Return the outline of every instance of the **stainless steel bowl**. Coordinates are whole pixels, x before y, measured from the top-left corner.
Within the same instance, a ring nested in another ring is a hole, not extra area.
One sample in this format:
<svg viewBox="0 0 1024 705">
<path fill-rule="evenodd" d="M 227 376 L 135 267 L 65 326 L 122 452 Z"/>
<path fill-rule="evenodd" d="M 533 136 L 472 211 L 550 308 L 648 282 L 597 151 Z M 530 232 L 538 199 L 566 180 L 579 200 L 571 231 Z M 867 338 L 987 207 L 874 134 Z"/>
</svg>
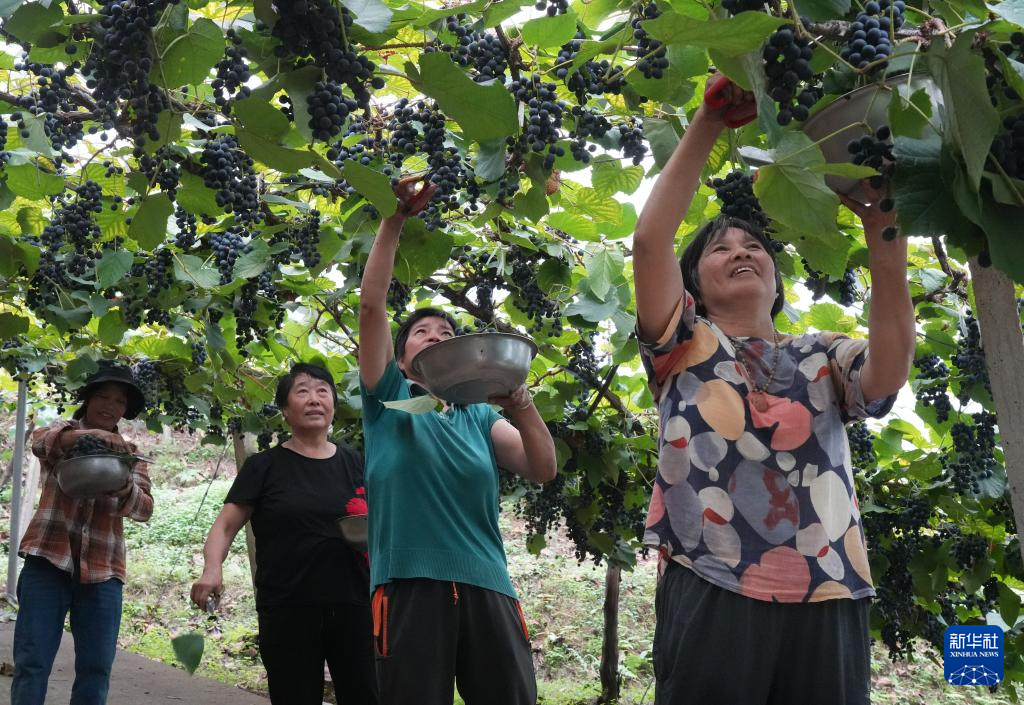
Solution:
<svg viewBox="0 0 1024 705">
<path fill-rule="evenodd" d="M 882 83 L 865 86 L 842 96 L 810 117 L 802 126 L 803 132 L 814 141 L 818 141 L 826 162 L 843 164 L 850 163 L 851 155 L 847 147 L 850 141 L 875 132 L 879 126 L 889 123 L 888 112 L 891 98 L 896 90 L 906 99 L 923 88 L 932 102 L 932 122 L 940 122 L 943 102 L 941 92 L 930 76 L 916 75 L 910 78 L 905 75 L 895 76 Z M 830 175 L 825 178 L 827 185 L 839 194 L 849 195 L 856 200 L 865 200 L 858 180 Z"/>
<path fill-rule="evenodd" d="M 131 456 L 111 454 L 100 454 L 83 456 L 62 460 L 56 465 L 55 470 L 58 484 L 62 492 L 74 498 L 92 498 L 120 490 L 124 487 L 128 479 L 131 467 Z"/>
<path fill-rule="evenodd" d="M 368 544 L 368 526 L 367 515 L 363 514 L 350 515 L 337 519 L 336 523 L 345 541 L 354 549 L 358 551 L 366 551 Z"/>
<path fill-rule="evenodd" d="M 434 344 L 418 353 L 411 363 L 412 370 L 432 394 L 452 404 L 469 404 L 486 402 L 489 397 L 505 395 L 513 391 L 525 382 L 533 358 L 539 349 L 532 340 L 524 336 L 504 333 L 479 333 L 460 336 Z"/>
</svg>

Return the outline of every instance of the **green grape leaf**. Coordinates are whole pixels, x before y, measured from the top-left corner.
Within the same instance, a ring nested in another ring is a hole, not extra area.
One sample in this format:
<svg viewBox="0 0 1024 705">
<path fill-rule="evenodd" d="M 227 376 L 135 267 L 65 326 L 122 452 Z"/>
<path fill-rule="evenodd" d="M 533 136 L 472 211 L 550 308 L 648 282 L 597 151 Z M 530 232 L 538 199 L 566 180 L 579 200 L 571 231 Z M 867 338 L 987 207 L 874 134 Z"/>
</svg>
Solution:
<svg viewBox="0 0 1024 705">
<path fill-rule="evenodd" d="M 184 667 L 189 674 L 194 674 L 200 664 L 204 650 L 204 638 L 199 632 L 192 632 L 180 635 L 172 639 L 172 646 L 176 658 Z"/>
<path fill-rule="evenodd" d="M 956 146 L 960 156 L 966 165 L 972 188 L 977 191 L 992 142 L 1000 124 L 999 114 L 991 103 L 986 85 L 986 72 L 984 60 L 972 47 L 976 32 L 970 31 L 959 35 L 950 49 L 942 42 L 933 43 L 928 52 L 928 65 L 942 92 L 945 109 L 945 122 L 943 133 L 946 140 Z"/>
<path fill-rule="evenodd" d="M 606 301 L 608 293 L 613 290 L 613 285 L 623 278 L 623 272 L 625 264 L 622 253 L 617 249 L 601 248 L 596 251 L 590 252 L 585 256 L 584 260 L 590 292 L 601 301 Z"/>
<path fill-rule="evenodd" d="M 17 336 L 28 332 L 29 326 L 29 320 L 11 313 L 5 312 L 0 312 L 0 339 L 7 340 Z"/>
<path fill-rule="evenodd" d="M 124 250 L 106 250 L 96 265 L 97 284 L 99 288 L 107 288 L 119 281 L 131 270 L 134 259 L 132 253 Z"/>
<path fill-rule="evenodd" d="M 496 84 L 487 85 L 476 83 L 443 52 L 423 53 L 419 58 L 421 75 L 414 83 L 422 92 L 436 100 L 444 113 L 456 121 L 467 138 L 479 142 L 501 139 L 518 134 L 519 128 L 515 102 L 512 96 L 503 86 Z"/>
<path fill-rule="evenodd" d="M 714 49 L 725 56 L 736 56 L 758 49 L 769 35 L 790 20 L 771 16 L 760 12 L 744 12 L 730 18 L 704 21 L 673 12 L 667 12 L 654 19 L 641 22 L 642 26 L 650 35 L 666 44 L 679 44 L 707 49 Z"/>
<path fill-rule="evenodd" d="M 569 211 L 560 211 L 550 215 L 547 220 L 549 226 L 563 231 L 581 240 L 590 241 L 599 241 L 599 235 L 596 225 L 592 219 L 581 214 Z"/>
<path fill-rule="evenodd" d="M 342 4 L 355 16 L 354 23 L 372 33 L 382 32 L 387 29 L 391 21 L 393 13 L 389 7 L 379 0 L 342 0 Z"/>
<path fill-rule="evenodd" d="M 125 333 L 130 329 L 124 321 L 120 311 L 116 309 L 112 309 L 99 319 L 98 328 L 98 335 L 100 340 L 104 343 L 111 346 L 115 346 L 120 345 Z"/>
<path fill-rule="evenodd" d="M 285 89 L 289 97 L 294 115 L 294 123 L 297 130 L 308 143 L 313 141 L 312 129 L 309 125 L 310 117 L 307 101 L 314 85 L 323 78 L 322 70 L 314 65 L 308 65 L 294 71 L 290 71 L 285 74 L 283 81 Z M 287 119 L 277 108 L 272 108 L 284 119 L 287 131 Z"/>
<path fill-rule="evenodd" d="M 217 270 L 205 264 L 201 258 L 193 255 L 175 255 L 174 262 L 174 268 L 175 278 L 179 281 L 191 284 L 203 289 L 210 289 L 219 285 L 221 276 Z"/>
<path fill-rule="evenodd" d="M 380 213 L 384 217 L 389 217 L 397 211 L 398 200 L 393 191 L 390 179 L 387 175 L 354 161 L 347 161 L 342 171 L 345 180 L 371 203 Z"/>
<path fill-rule="evenodd" d="M 133 217 L 128 230 L 129 237 L 136 241 L 142 249 L 153 249 L 166 238 L 169 217 L 173 214 L 174 207 L 166 193 L 158 193 L 145 198 Z"/>
<path fill-rule="evenodd" d="M 5 167 L 7 187 L 14 193 L 31 200 L 38 200 L 48 196 L 57 195 L 64 191 L 65 185 L 64 179 L 60 176 L 42 171 L 33 164 L 9 165 Z"/>
<path fill-rule="evenodd" d="M 477 177 L 486 182 L 497 181 L 505 172 L 506 149 L 505 140 L 495 139 L 481 144 L 477 152 L 474 162 L 474 171 Z"/>
<path fill-rule="evenodd" d="M 595 191 L 603 197 L 608 197 L 620 192 L 628 195 L 634 193 L 642 182 L 644 171 L 642 167 L 636 166 L 623 167 L 618 159 L 603 159 L 594 163 L 592 169 L 592 184 Z"/>
<path fill-rule="evenodd" d="M 173 35 L 168 44 L 158 48 L 160 52 L 160 60 L 155 63 L 150 75 L 153 82 L 166 88 L 174 88 L 184 85 L 200 85 L 207 77 L 212 67 L 223 55 L 225 48 L 224 37 L 219 27 L 209 19 L 201 17 L 193 22 L 185 33 Z"/>
<path fill-rule="evenodd" d="M 815 21 L 822 21 L 833 20 L 839 17 L 843 17 L 850 10 L 851 4 L 850 0 L 801 0 L 795 5 L 796 11 L 801 17 L 807 17 Z"/>
<path fill-rule="evenodd" d="M 521 34 L 523 41 L 526 45 L 542 48 L 549 48 L 560 47 L 574 37 L 577 30 L 575 13 L 568 12 L 560 15 L 539 17 L 527 21 L 522 27 Z"/>
<path fill-rule="evenodd" d="M 254 239 L 249 245 L 250 250 L 240 255 L 234 263 L 233 274 L 235 278 L 249 279 L 257 276 L 263 272 L 270 263 L 269 256 L 269 247 L 266 241 L 261 239 Z"/>
<path fill-rule="evenodd" d="M 21 5 L 5 23 L 4 30 L 18 39 L 24 44 L 51 47 L 62 41 L 64 37 L 52 29 L 53 26 L 59 24 L 63 14 L 59 3 L 48 3 L 30 2 Z"/>
</svg>

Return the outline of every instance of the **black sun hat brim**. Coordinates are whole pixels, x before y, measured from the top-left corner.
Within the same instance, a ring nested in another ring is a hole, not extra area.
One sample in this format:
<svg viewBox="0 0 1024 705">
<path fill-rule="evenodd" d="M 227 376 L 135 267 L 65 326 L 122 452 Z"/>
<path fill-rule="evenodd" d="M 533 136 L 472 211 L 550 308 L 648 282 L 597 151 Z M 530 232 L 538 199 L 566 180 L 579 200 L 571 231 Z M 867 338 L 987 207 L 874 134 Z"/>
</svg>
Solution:
<svg viewBox="0 0 1024 705">
<path fill-rule="evenodd" d="M 144 394 L 139 387 L 135 384 L 130 372 L 126 375 L 122 373 L 105 373 L 101 373 L 90 379 L 88 384 L 81 388 L 78 393 L 79 399 L 84 402 L 94 393 L 99 386 L 109 382 L 118 383 L 125 388 L 128 401 L 123 418 L 127 420 L 135 419 L 145 407 L 146 403 Z M 74 413 L 73 418 L 81 418 L 84 414 L 85 405 L 84 404 Z"/>
</svg>

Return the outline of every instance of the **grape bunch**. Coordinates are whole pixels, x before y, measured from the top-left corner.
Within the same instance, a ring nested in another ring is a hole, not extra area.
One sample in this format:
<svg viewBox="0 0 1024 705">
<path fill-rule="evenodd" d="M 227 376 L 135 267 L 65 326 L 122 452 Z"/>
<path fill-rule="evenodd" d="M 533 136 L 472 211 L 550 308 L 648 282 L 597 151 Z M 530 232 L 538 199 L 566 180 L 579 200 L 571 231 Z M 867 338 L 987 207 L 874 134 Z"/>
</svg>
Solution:
<svg viewBox="0 0 1024 705">
<path fill-rule="evenodd" d="M 741 170 L 734 170 L 722 178 L 716 178 L 710 181 L 709 185 L 715 190 L 716 196 L 720 203 L 720 212 L 724 215 L 742 220 L 762 229 L 768 228 L 769 221 L 753 191 L 753 176 Z"/>
<path fill-rule="evenodd" d="M 994 457 L 995 441 L 995 416 L 987 412 L 979 412 L 970 416 L 973 423 L 958 421 L 951 426 L 950 435 L 953 441 L 953 454 L 943 458 L 944 476 L 958 492 L 965 495 L 970 492 L 977 496 L 981 491 L 980 482 L 993 476 L 998 464 Z"/>
<path fill-rule="evenodd" d="M 175 210 L 175 221 L 177 228 L 174 241 L 176 246 L 183 250 L 189 250 L 197 243 L 197 221 L 195 215 L 178 206 Z"/>
<path fill-rule="evenodd" d="M 556 60 L 555 77 L 565 81 L 569 90 L 575 93 L 580 106 L 585 103 L 589 95 L 620 94 L 624 83 L 624 72 L 621 66 L 612 66 L 608 60 L 587 60 L 576 69 L 572 69 L 572 64 L 586 37 L 582 31 L 578 31 L 574 38 L 561 47 Z"/>
<path fill-rule="evenodd" d="M 93 46 L 82 68 L 82 73 L 89 77 L 86 84 L 97 104 L 98 112 L 105 117 L 104 129 L 108 129 L 119 115 L 131 115 L 132 123 L 131 131 L 136 141 L 136 156 L 141 156 L 141 144 L 147 139 L 158 141 L 157 116 L 170 107 L 166 93 L 148 80 L 154 64 L 156 44 L 152 32 L 168 4 L 175 4 L 181 0 L 103 0 L 99 6 L 100 21 L 92 25 L 94 34 Z"/>
<path fill-rule="evenodd" d="M 145 271 L 145 277 L 149 287 L 149 297 L 154 300 L 163 290 L 169 288 L 173 282 L 173 252 L 164 246 L 154 252 L 147 260 L 144 265 Z"/>
<path fill-rule="evenodd" d="M 205 185 L 216 191 L 216 203 L 230 213 L 234 213 L 236 218 L 243 223 L 261 220 L 257 178 L 254 169 L 254 161 L 240 148 L 236 139 L 230 135 L 221 134 L 205 143 L 201 156 L 201 174 Z"/>
<path fill-rule="evenodd" d="M 203 343 L 196 341 L 191 344 L 191 352 L 192 364 L 197 367 L 203 366 L 207 360 L 207 351 Z"/>
<path fill-rule="evenodd" d="M 339 133 L 349 114 L 357 109 L 356 101 L 343 95 L 340 84 L 331 81 L 315 83 L 307 98 L 307 106 L 310 117 L 308 124 L 313 133 L 314 139 L 325 141 L 329 140 Z"/>
<path fill-rule="evenodd" d="M 869 0 L 850 26 L 846 37 L 847 43 L 840 52 L 841 58 L 858 70 L 863 70 L 868 67 L 883 68 L 887 65 L 886 59 L 892 54 L 892 43 L 891 38 L 904 22 L 905 0 Z"/>
<path fill-rule="evenodd" d="M 618 146 L 625 159 L 631 159 L 634 165 L 640 165 L 647 152 L 647 147 L 644 142 L 645 138 L 641 123 L 632 117 L 619 126 L 619 135 Z"/>
<path fill-rule="evenodd" d="M 991 147 L 991 156 L 1008 176 L 1015 178 L 1024 177 L 1024 112 L 1004 118 L 1002 125 L 1003 129 L 995 138 Z"/>
<path fill-rule="evenodd" d="M 50 223 L 44 228 L 41 238 L 44 245 L 54 252 L 58 251 L 65 243 L 71 244 L 76 252 L 82 254 L 90 252 L 101 234 L 101 229 L 95 221 L 95 214 L 103 212 L 102 189 L 94 180 L 87 180 L 73 189 L 74 199 L 66 193 L 60 195 L 56 201 Z"/>
<path fill-rule="evenodd" d="M 221 284 L 229 284 L 234 278 L 234 266 L 237 258 L 247 250 L 248 246 L 242 236 L 246 232 L 238 228 L 231 228 L 225 231 L 213 231 L 207 234 L 209 246 L 214 255 L 218 269 L 221 275 Z"/>
<path fill-rule="evenodd" d="M 749 11 L 760 11 L 764 9 L 764 4 L 763 0 L 722 0 L 721 5 L 732 17 L 742 12 Z"/>
<path fill-rule="evenodd" d="M 803 284 L 812 292 L 812 300 L 818 300 L 826 294 L 830 295 L 839 303 L 844 306 L 849 306 L 853 304 L 859 292 L 856 276 L 852 268 L 847 268 L 844 272 L 843 278 L 837 281 L 833 281 L 826 275 L 813 269 L 806 260 L 801 259 L 807 276 Z"/>
<path fill-rule="evenodd" d="M 571 138 L 570 149 L 575 160 L 585 163 L 589 163 L 591 159 L 591 152 L 596 151 L 596 145 L 588 144 L 588 138 L 599 138 L 607 134 L 612 127 L 611 123 L 602 115 L 596 111 L 587 109 L 581 106 L 572 106 L 571 113 L 574 125 L 570 133 Z"/>
<path fill-rule="evenodd" d="M 456 37 L 457 46 L 442 45 L 441 49 L 449 54 L 454 62 L 462 66 L 473 67 L 477 74 L 472 78 L 477 82 L 500 80 L 503 84 L 508 64 L 505 49 L 497 35 L 489 32 L 475 32 L 466 22 L 466 14 L 459 14 L 446 18 L 445 28 Z"/>
<path fill-rule="evenodd" d="M 285 263 L 295 259 L 300 259 L 307 268 L 312 269 L 320 263 L 319 245 L 320 241 L 320 212 L 313 208 L 305 218 L 292 223 L 286 230 L 277 232 L 272 236 L 268 243 L 272 246 L 280 242 L 286 242 L 290 244 L 290 248 L 275 256 L 275 260 L 280 263 Z"/>
<path fill-rule="evenodd" d="M 76 61 L 62 68 L 30 61 L 29 55 L 25 55 L 15 65 L 15 70 L 26 70 L 37 77 L 33 82 L 39 88 L 22 97 L 16 102 L 26 113 L 42 117 L 43 130 L 57 154 L 53 159 L 58 168 L 67 160 L 73 159 L 65 150 L 74 147 L 84 136 L 83 121 L 62 119 L 56 113 L 67 115 L 77 112 L 77 105 L 72 98 L 72 90 L 67 81 L 81 65 Z M 17 124 L 22 137 L 28 137 L 29 133 L 23 113 L 19 112 L 11 116 Z"/>
<path fill-rule="evenodd" d="M 142 360 L 133 365 L 133 375 L 136 383 L 142 392 L 146 403 L 147 407 L 152 407 L 156 405 L 159 398 L 162 386 L 162 377 L 156 363 L 150 360 Z"/>
<path fill-rule="evenodd" d="M 147 182 L 151 185 L 159 185 L 162 191 L 168 194 L 171 201 L 175 200 L 180 180 L 180 166 L 171 158 L 170 154 L 165 148 L 161 148 L 153 155 L 143 155 L 139 160 L 140 171 L 147 177 Z"/>
<path fill-rule="evenodd" d="M 874 450 L 873 435 L 863 420 L 846 425 L 846 432 L 850 448 L 852 465 L 857 471 L 867 474 L 871 473 L 877 468 L 877 457 Z"/>
<path fill-rule="evenodd" d="M 215 97 L 216 104 L 221 107 L 223 114 L 230 114 L 230 100 L 238 93 L 243 98 L 248 97 L 251 91 L 247 83 L 252 77 L 247 61 L 247 50 L 242 44 L 242 38 L 235 30 L 229 28 L 225 34 L 231 43 L 226 47 L 224 58 L 217 62 L 215 66 L 216 75 L 211 84 Z"/>
<path fill-rule="evenodd" d="M 762 51 L 765 74 L 767 78 L 766 91 L 779 106 L 777 122 L 784 127 L 794 120 L 801 122 L 807 119 L 810 109 L 823 95 L 820 78 L 815 75 L 810 64 L 813 53 L 812 40 L 799 34 L 793 25 L 785 25 L 770 36 Z"/>
<path fill-rule="evenodd" d="M 368 107 L 370 94 L 367 85 L 377 88 L 384 87 L 384 79 L 372 76 L 377 66 L 353 48 L 347 39 L 354 21 L 348 9 L 329 0 L 276 0 L 275 5 L 278 12 L 278 20 L 270 32 L 280 42 L 273 52 L 280 57 L 290 57 L 301 60 L 308 58 L 323 70 L 329 80 L 349 87 L 358 106 Z"/>
<path fill-rule="evenodd" d="M 394 313 L 393 317 L 397 322 L 403 318 L 407 308 L 412 299 L 412 292 L 411 287 L 392 277 L 387 294 L 387 303 Z"/>
<path fill-rule="evenodd" d="M 883 191 L 887 194 L 879 203 L 879 207 L 882 212 L 892 211 L 895 205 L 894 200 L 888 195 L 891 190 L 891 177 L 894 170 L 895 157 L 893 152 L 892 133 L 888 125 L 881 125 L 871 134 L 866 134 L 849 142 L 847 148 L 853 164 L 866 166 L 881 172 L 877 175 L 871 176 L 869 180 L 872 187 Z M 897 236 L 897 229 L 893 226 L 888 226 L 881 232 L 884 239 L 891 240 Z"/>
<path fill-rule="evenodd" d="M 550 170 L 554 165 L 556 158 L 564 155 L 564 149 L 557 144 L 561 136 L 562 117 L 567 104 L 558 99 L 555 83 L 542 83 L 540 73 L 534 73 L 530 78 L 512 82 L 508 88 L 518 101 L 526 105 L 528 110 L 526 131 L 519 139 L 519 145 L 527 150 L 537 153 L 547 151 L 543 163 L 545 169 Z"/>
<path fill-rule="evenodd" d="M 916 398 L 925 406 L 934 408 L 938 422 L 943 423 L 947 421 L 952 410 L 952 405 L 947 392 L 949 371 L 945 364 L 937 355 L 927 354 L 915 360 L 914 365 L 918 369 Z"/>
<path fill-rule="evenodd" d="M 83 456 L 104 455 L 112 454 L 113 450 L 110 446 L 95 436 L 88 435 L 78 437 L 73 444 L 65 451 L 64 458 L 69 459 Z"/>
<path fill-rule="evenodd" d="M 958 369 L 961 380 L 959 399 L 962 403 L 966 403 L 970 396 L 971 387 L 980 383 L 991 395 L 991 387 L 978 322 L 969 309 L 961 323 L 955 351 L 951 359 L 954 366 Z"/>
<path fill-rule="evenodd" d="M 559 336 L 562 331 L 561 311 L 558 303 L 548 298 L 537 282 L 537 272 L 540 267 L 539 254 L 513 244 L 506 252 L 506 265 L 511 264 L 511 273 L 507 280 L 510 290 L 519 297 L 513 304 L 533 321 L 532 332 L 542 331 L 545 322 L 550 321 L 553 337 Z"/>
<path fill-rule="evenodd" d="M 983 559 L 989 554 L 989 541 L 983 536 L 976 534 L 960 534 L 953 541 L 951 548 L 951 553 L 958 566 L 963 570 L 971 570 L 978 561 Z"/>
<path fill-rule="evenodd" d="M 548 16 L 554 16 L 560 14 L 565 14 L 569 8 L 568 0 L 538 0 L 535 4 L 535 9 L 545 11 Z"/>
<path fill-rule="evenodd" d="M 659 41 L 651 38 L 641 24 L 644 21 L 654 19 L 660 16 L 661 12 L 654 1 L 640 6 L 635 11 L 637 16 L 631 21 L 633 36 L 636 42 L 635 55 L 637 59 L 636 68 L 647 78 L 659 79 L 663 77 L 664 71 L 668 68 L 667 47 Z"/>
</svg>

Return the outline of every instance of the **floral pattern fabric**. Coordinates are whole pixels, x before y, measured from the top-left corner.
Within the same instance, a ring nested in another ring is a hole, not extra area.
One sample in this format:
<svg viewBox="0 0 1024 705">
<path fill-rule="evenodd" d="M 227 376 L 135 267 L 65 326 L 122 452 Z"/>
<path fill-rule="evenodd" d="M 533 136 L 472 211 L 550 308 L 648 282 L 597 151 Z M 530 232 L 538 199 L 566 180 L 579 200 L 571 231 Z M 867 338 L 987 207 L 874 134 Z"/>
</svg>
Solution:
<svg viewBox="0 0 1024 705">
<path fill-rule="evenodd" d="M 867 342 L 828 332 L 781 338 L 778 362 L 762 404 L 753 403 L 768 380 L 774 356 L 772 342 L 757 338 L 731 339 L 709 321 L 696 316 L 692 296 L 685 292 L 666 331 L 657 341 L 641 344 L 642 355 L 660 415 L 658 472 L 646 523 L 645 542 L 714 584 L 755 599 L 791 603 L 874 595 L 852 472 L 851 457 L 844 424 L 857 419 L 883 416 L 892 406 L 896 395 L 866 404 L 860 387 L 860 371 L 866 358 Z"/>
</svg>

